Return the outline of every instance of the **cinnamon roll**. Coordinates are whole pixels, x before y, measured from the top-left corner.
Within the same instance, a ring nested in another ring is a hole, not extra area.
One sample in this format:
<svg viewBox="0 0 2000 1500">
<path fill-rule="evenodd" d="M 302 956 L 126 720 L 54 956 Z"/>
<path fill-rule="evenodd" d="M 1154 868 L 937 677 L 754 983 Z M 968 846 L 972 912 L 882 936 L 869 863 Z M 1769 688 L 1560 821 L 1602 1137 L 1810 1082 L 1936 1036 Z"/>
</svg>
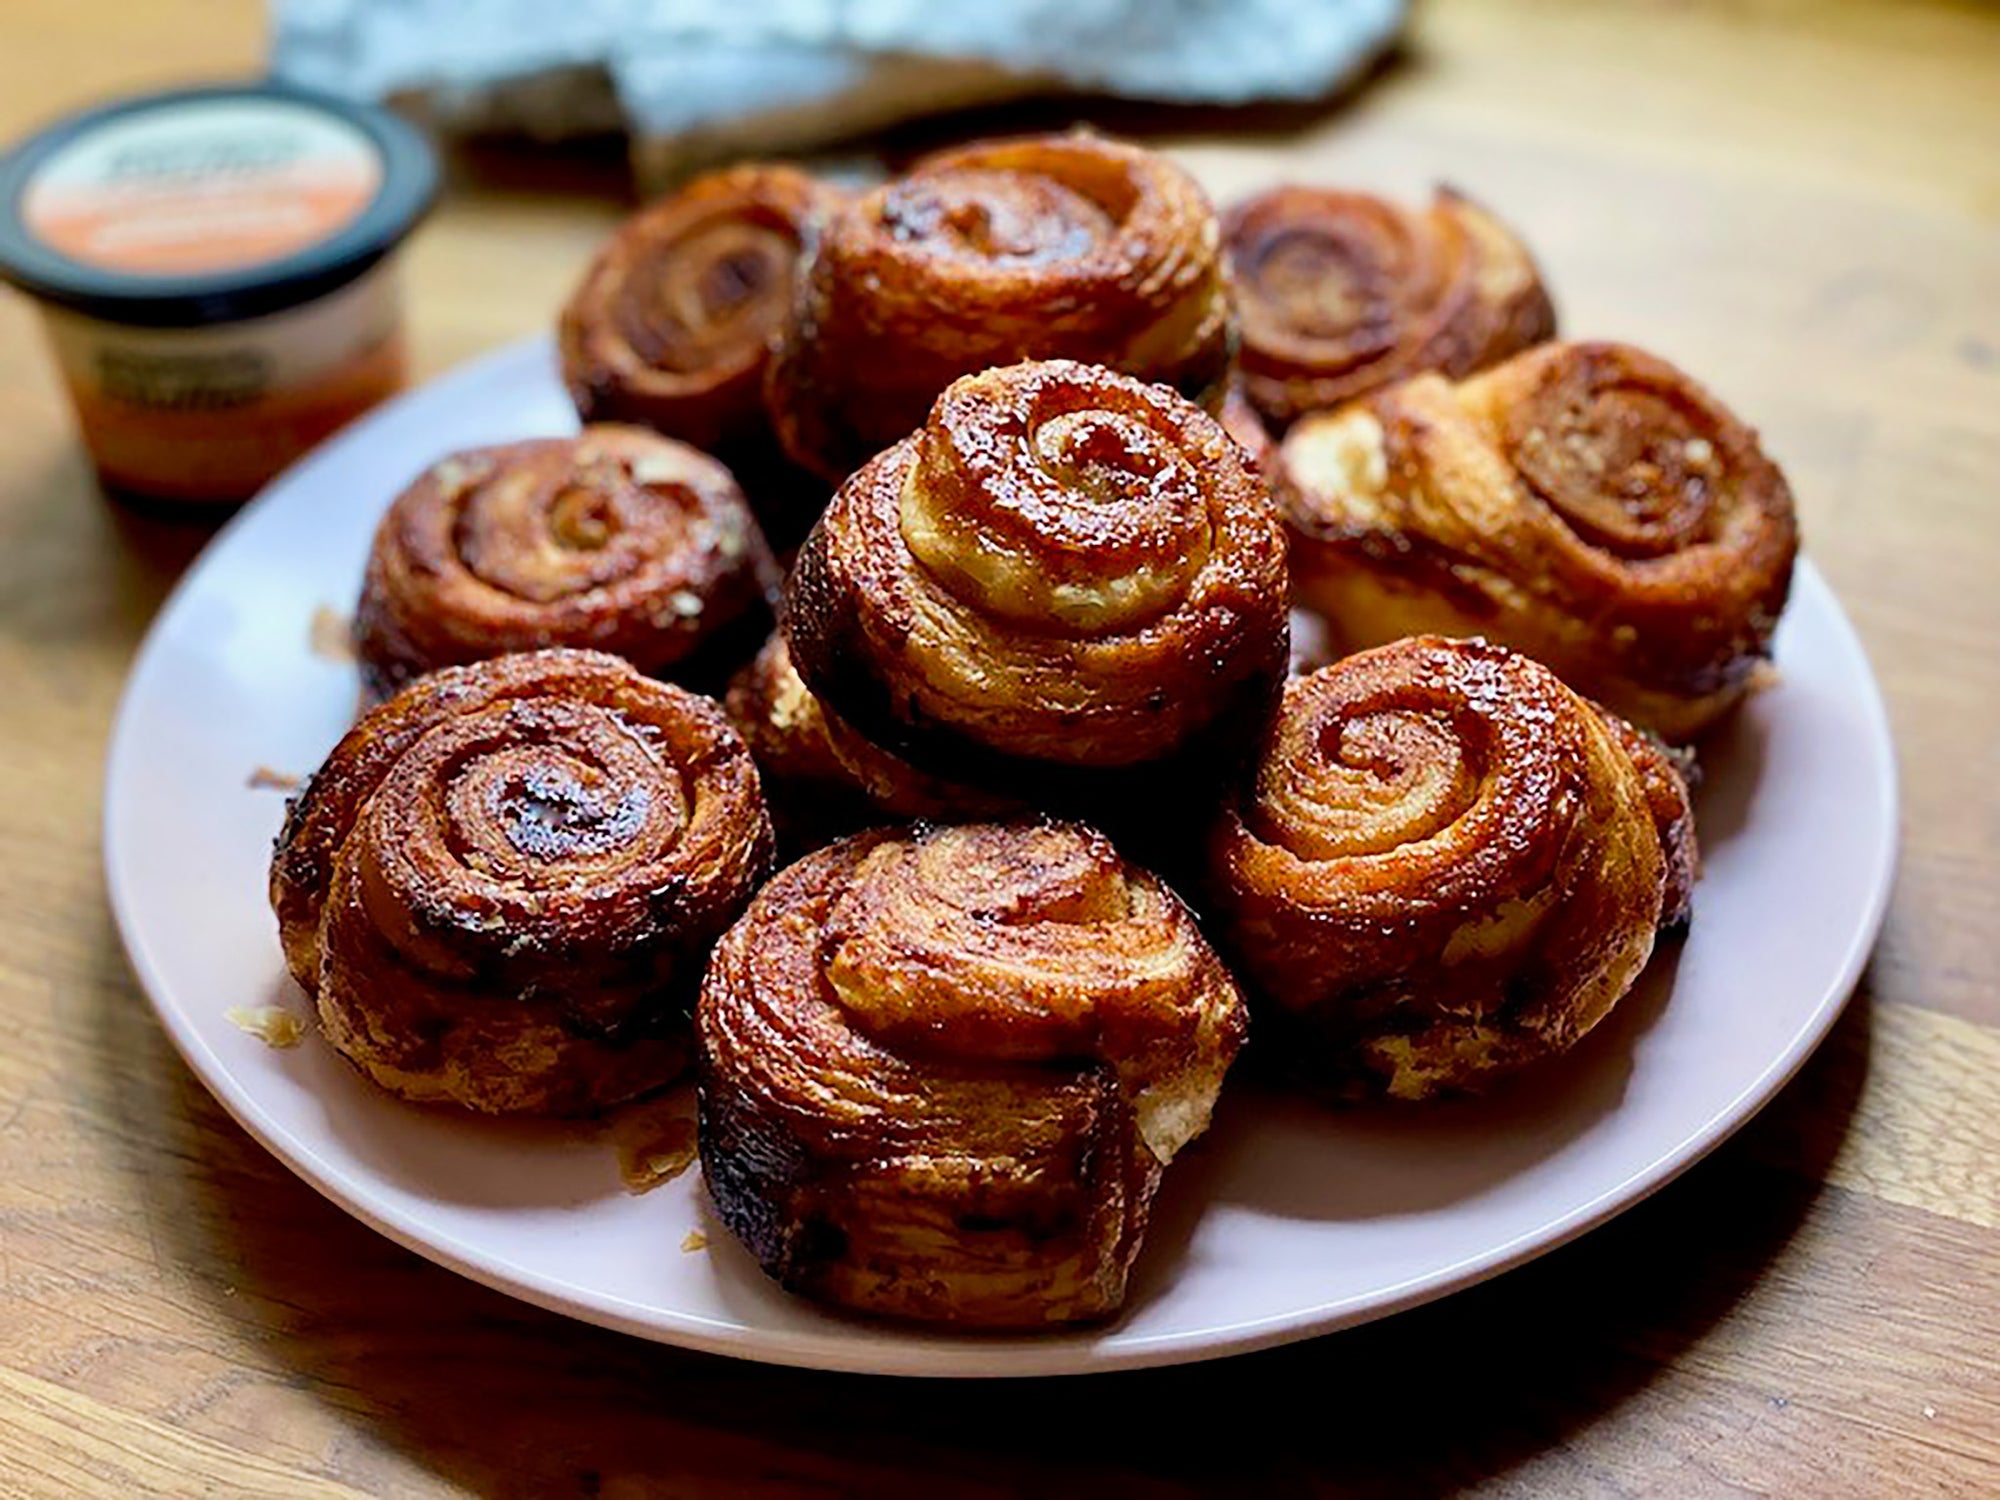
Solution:
<svg viewBox="0 0 2000 1500">
<path fill-rule="evenodd" d="M 589 428 L 575 438 L 531 440 L 456 453 L 431 466 L 395 500 L 376 532 L 355 622 L 355 644 L 365 684 L 378 699 L 432 669 L 517 651 L 562 646 L 612 651 L 653 675 L 720 679 L 752 652 L 768 627 L 778 576 L 767 546 L 728 470 L 701 452 L 636 428 L 608 425 Z"/>
<path fill-rule="evenodd" d="M 1528 250 L 1510 230 L 1461 194 L 1441 188 L 1421 213 L 1360 193 L 1291 186 L 1270 190 L 1235 206 L 1225 218 L 1225 238 L 1241 322 L 1240 370 L 1248 398 L 1281 427 L 1307 412 L 1322 410 L 1423 370 L 1465 376 L 1555 335 L 1555 312 Z"/>
<path fill-rule="evenodd" d="M 1791 492 L 1752 431 L 1692 379 L 1661 359 L 1616 343 L 1546 344 L 1457 386 L 1427 374 L 1295 427 L 1282 444 L 1280 496 L 1291 525 L 1294 593 L 1355 648 L 1422 631 L 1500 639 L 1555 668 L 1572 686 L 1672 741 L 1692 738 L 1738 701 L 1761 675 L 1787 594 L 1798 538 Z"/>
<path fill-rule="evenodd" d="M 825 708 L 797 676 L 782 634 L 774 634 L 757 657 L 730 682 L 724 708 L 752 752 L 778 827 L 789 846 L 803 850 L 874 823 L 915 819 L 981 818 L 1023 811 L 1019 804 L 930 776 L 864 738 Z"/>
<path fill-rule="evenodd" d="M 1231 357 L 1234 331 L 1215 215 L 1193 178 L 1164 158 L 1138 147 L 1080 134 L 977 143 L 936 155 L 835 214 L 807 264 L 794 320 L 781 337 L 766 389 L 772 416 L 786 447 L 799 462 L 835 482 L 922 423 L 933 400 L 954 378 L 1023 359 L 1082 359 L 1216 400 Z"/>
<path fill-rule="evenodd" d="M 698 1001 L 700 1145 L 707 1185 L 722 1221 L 787 1289 L 871 1313 L 984 1327 L 1031 1327 L 1102 1317 L 1118 1310 L 1163 1168 L 1202 1130 L 1246 1026 L 1237 988 L 1176 897 L 1083 825 L 1025 822 L 865 833 L 809 855 L 774 878 L 717 947 Z"/>
<path fill-rule="evenodd" d="M 766 417 L 762 389 L 770 344 L 790 317 L 797 263 L 818 227 L 844 199 L 840 191 L 788 166 L 761 162 L 708 173 L 630 218 L 602 249 L 563 309 L 558 330 L 563 377 L 584 422 L 634 422 L 717 455 L 735 471 L 758 514 L 782 545 L 802 534 L 831 490 L 781 461 Z"/>
<path fill-rule="evenodd" d="M 272 861 L 271 894 L 290 971 L 315 1002 L 326 1039 L 365 1075 L 394 1094 L 489 1112 L 572 1114 L 597 1111 L 673 1081 L 690 1060 L 689 1010 L 707 948 L 740 912 L 770 865 L 772 834 L 750 756 L 716 705 L 597 652 L 548 650 L 443 670 L 362 717 L 291 806 Z"/>
<path fill-rule="evenodd" d="M 803 548 L 787 584 L 783 620 L 795 666 L 806 684 L 857 731 L 935 774 L 1035 800 L 1100 809 L 1110 773 L 1239 750 L 1242 722 L 1266 712 L 1287 660 L 1283 531 L 1239 449 L 1207 414 L 1164 388 L 1090 366 L 1058 361 L 1013 366 L 959 379 L 938 400 L 925 427 L 869 463 L 842 488 Z"/>
<path fill-rule="evenodd" d="M 1658 747 L 1572 691 L 1533 660 L 1490 643 L 1420 636 L 1367 651 L 1288 683 L 1254 772 L 1219 822 L 1210 844 L 1210 890 L 1223 943 L 1261 1003 L 1260 1036 L 1316 1090 L 1338 1097 L 1418 1098 L 1476 1088 L 1503 1074 L 1567 1049 L 1606 1015 L 1647 964 L 1660 926 L 1684 919 L 1695 854 L 1686 786 Z"/>
</svg>

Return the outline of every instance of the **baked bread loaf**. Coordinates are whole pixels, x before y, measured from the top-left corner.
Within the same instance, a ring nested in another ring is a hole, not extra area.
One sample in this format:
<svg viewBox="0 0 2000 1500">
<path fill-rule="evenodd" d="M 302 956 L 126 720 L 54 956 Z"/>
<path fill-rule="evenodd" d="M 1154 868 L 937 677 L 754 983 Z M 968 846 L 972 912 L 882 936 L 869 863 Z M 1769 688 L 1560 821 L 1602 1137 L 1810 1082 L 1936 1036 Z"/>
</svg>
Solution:
<svg viewBox="0 0 2000 1500">
<path fill-rule="evenodd" d="M 731 467 L 778 545 L 788 545 L 804 532 L 831 489 L 782 461 L 767 419 L 762 392 L 770 345 L 791 317 L 797 264 L 819 227 L 844 200 L 842 192 L 788 165 L 755 163 L 706 174 L 632 216 L 602 248 L 563 309 L 558 329 L 563 377 L 583 421 L 639 424 L 713 454 Z"/>
<path fill-rule="evenodd" d="M 1092 366 L 1056 361 L 1006 367 L 959 379 L 938 399 L 924 428 L 871 461 L 843 487 L 802 550 L 785 589 L 784 626 L 795 667 L 810 689 L 859 732 L 936 776 L 1100 815 L 1110 782 L 1132 791 L 1136 767 L 1183 773 L 1198 764 L 1212 786 L 1214 759 L 1243 751 L 1245 726 L 1266 714 L 1287 659 L 1284 539 L 1262 483 L 1214 419 L 1169 390 Z"/>
</svg>

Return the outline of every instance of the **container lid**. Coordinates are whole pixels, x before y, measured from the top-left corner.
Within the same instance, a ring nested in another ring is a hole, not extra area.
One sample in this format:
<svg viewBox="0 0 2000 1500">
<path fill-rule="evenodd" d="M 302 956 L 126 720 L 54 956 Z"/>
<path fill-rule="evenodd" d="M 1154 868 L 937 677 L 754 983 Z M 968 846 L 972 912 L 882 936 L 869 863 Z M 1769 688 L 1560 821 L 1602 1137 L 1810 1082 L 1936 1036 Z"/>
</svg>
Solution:
<svg viewBox="0 0 2000 1500">
<path fill-rule="evenodd" d="M 148 326 L 188 326 L 253 318 L 312 300 L 358 277 L 398 244 L 427 210 L 437 192 L 437 158 L 420 132 L 383 110 L 288 86 L 255 84 L 194 87 L 127 99 L 62 120 L 0 157 L 0 277 L 37 297 L 107 321 Z"/>
</svg>

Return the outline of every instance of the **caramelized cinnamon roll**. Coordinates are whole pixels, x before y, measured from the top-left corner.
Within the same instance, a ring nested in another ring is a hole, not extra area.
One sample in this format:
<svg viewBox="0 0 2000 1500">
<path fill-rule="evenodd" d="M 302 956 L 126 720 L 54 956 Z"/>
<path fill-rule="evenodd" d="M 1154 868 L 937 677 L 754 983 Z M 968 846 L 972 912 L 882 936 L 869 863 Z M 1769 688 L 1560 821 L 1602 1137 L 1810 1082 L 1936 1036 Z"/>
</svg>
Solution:
<svg viewBox="0 0 2000 1500">
<path fill-rule="evenodd" d="M 866 833 L 811 854 L 774 878 L 717 947 L 698 1001 L 700 1146 L 707 1186 L 724 1223 L 786 1288 L 870 1313 L 987 1327 L 1030 1327 L 1106 1316 L 1119 1308 L 1163 1168 L 1202 1130 L 1246 1026 L 1236 986 L 1175 896 L 1083 825 L 1028 822 Z"/>
<path fill-rule="evenodd" d="M 363 681 L 378 699 L 434 668 L 542 647 L 565 646 L 613 651 L 652 675 L 720 678 L 754 649 L 769 621 L 778 576 L 767 546 L 727 468 L 684 445 L 632 427 L 591 427 L 575 438 L 531 440 L 457 453 L 433 465 L 395 500 L 376 532 L 354 627 Z"/>
<path fill-rule="evenodd" d="M 1442 188 L 1422 213 L 1359 193 L 1293 186 L 1276 188 L 1237 205 L 1225 218 L 1225 238 L 1242 328 L 1239 365 L 1248 398 L 1280 426 L 1423 370 L 1465 376 L 1555 335 L 1555 312 L 1528 251 L 1511 231 L 1459 193 Z"/>
<path fill-rule="evenodd" d="M 958 380 L 939 398 L 925 427 L 863 468 L 841 490 L 805 545 L 787 584 L 783 620 L 795 666 L 808 687 L 861 733 L 938 775 L 1033 798 L 1040 806 L 1106 790 L 1103 774 L 1240 744 L 1242 719 L 1265 713 L 1287 661 L 1283 532 L 1240 451 L 1212 418 L 1166 389 L 1093 367 L 1058 361 L 1009 367 Z"/>
<path fill-rule="evenodd" d="M 590 1113 L 671 1082 L 690 1060 L 689 1009 L 708 947 L 742 910 L 770 864 L 772 835 L 751 757 L 714 704 L 597 652 L 546 650 L 441 671 L 362 717 L 291 806 L 272 864 L 271 896 L 291 973 L 315 1000 L 326 1039 L 374 1083 L 409 1099 L 453 1102 L 482 1112 Z"/>
<path fill-rule="evenodd" d="M 1194 179 L 1163 157 L 1131 145 L 1074 134 L 972 144 L 934 156 L 836 213 L 808 262 L 795 319 L 782 336 L 766 388 L 773 419 L 788 450 L 801 463 L 835 482 L 922 423 L 933 400 L 954 378 L 1023 359 L 1069 357 L 1173 385 L 1192 398 L 1219 397 L 1235 338 L 1216 218 Z"/>
<path fill-rule="evenodd" d="M 1020 805 L 927 775 L 866 739 L 826 709 L 797 676 L 782 634 L 774 634 L 760 653 L 730 684 L 724 708 L 752 752 L 778 827 L 790 847 L 805 849 L 884 820 L 979 818 L 1021 811 Z"/>
<path fill-rule="evenodd" d="M 1289 682 L 1255 770 L 1210 840 L 1210 886 L 1223 940 L 1275 1029 L 1260 1032 L 1312 1087 L 1331 1096 L 1414 1099 L 1480 1087 L 1496 1076 L 1567 1049 L 1609 1012 L 1645 967 L 1661 925 L 1683 920 L 1695 856 L 1686 787 L 1663 752 L 1525 657 L 1488 642 L 1419 637 L 1376 648 Z"/>
<path fill-rule="evenodd" d="M 1279 496 L 1293 528 L 1292 575 L 1298 601 L 1320 612 L 1351 647 L 1425 631 L 1499 639 L 1546 662 L 1579 690 L 1673 742 L 1690 739 L 1735 704 L 1758 678 L 1787 595 L 1798 539 L 1791 492 L 1752 431 L 1691 378 L 1659 358 L 1615 343 L 1546 344 L 1457 386 L 1427 374 L 1295 427 L 1282 445 Z"/>
<path fill-rule="evenodd" d="M 829 494 L 828 487 L 780 462 L 761 397 L 769 346 L 790 316 L 797 262 L 819 226 L 843 200 L 842 193 L 789 166 L 748 164 L 702 176 L 630 218 L 601 251 L 563 309 L 558 331 L 564 379 L 583 421 L 638 423 L 712 453 L 731 466 L 765 524 L 787 542 L 801 535 Z"/>
</svg>

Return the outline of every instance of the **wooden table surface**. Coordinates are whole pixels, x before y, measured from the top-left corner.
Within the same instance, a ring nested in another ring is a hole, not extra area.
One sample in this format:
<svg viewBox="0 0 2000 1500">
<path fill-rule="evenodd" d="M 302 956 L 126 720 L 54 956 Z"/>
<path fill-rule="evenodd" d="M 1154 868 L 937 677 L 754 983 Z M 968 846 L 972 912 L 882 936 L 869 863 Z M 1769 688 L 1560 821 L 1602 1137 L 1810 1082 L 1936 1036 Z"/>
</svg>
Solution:
<svg viewBox="0 0 2000 1500">
<path fill-rule="evenodd" d="M 1572 1247 L 1448 1302 L 1340 1336 L 1213 1365 L 1069 1382 L 932 1384 L 796 1373 L 688 1354 L 576 1325 L 488 1292 L 391 1245 L 317 1197 L 236 1129 L 178 1061 L 133 984 L 105 908 L 97 843 L 103 746 L 126 667 L 148 619 L 203 534 L 108 507 L 89 480 L 25 301 L 0 293 L 0 1295 L 0 1495 L 477 1494 L 1392 1493 L 1771 1495 L 2000 1494 L 2000 438 L 2000 12 L 1975 6 L 1721 0 L 1609 6 L 1430 0 L 1406 55 L 1345 108 L 1149 122 L 1222 195 L 1285 176 L 1417 190 L 1439 177 L 1475 190 L 1523 227 L 1545 261 L 1570 331 L 1633 338 L 1687 365 L 1762 429 L 1798 491 L 1809 549 L 1851 610 L 1883 682 L 1901 749 L 1906 830 L 1897 896 L 1865 982 L 1826 1046 L 1762 1117 L 1678 1184 Z M 579 176 L 533 166 L 465 171 L 409 255 L 416 355 L 425 374 L 547 324 L 572 275 L 617 212 L 618 174 L 599 164 Z M 261 18 L 244 0 L 10 0 L 0 21 L 0 139 L 109 90 L 253 68 Z"/>
</svg>

